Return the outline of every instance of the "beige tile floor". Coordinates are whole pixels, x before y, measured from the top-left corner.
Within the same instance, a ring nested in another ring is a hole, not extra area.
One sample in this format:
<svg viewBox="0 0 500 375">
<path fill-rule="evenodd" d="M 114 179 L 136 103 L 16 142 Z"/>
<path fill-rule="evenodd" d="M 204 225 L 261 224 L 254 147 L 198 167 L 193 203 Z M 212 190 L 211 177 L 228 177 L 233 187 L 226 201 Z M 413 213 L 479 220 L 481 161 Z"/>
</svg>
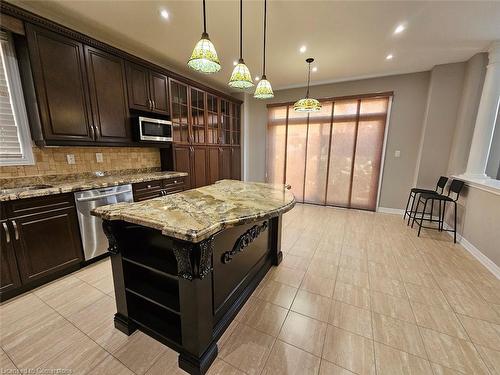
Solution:
<svg viewBox="0 0 500 375">
<path fill-rule="evenodd" d="M 417 239 L 415 231 L 407 227 L 399 216 L 305 205 L 298 206 L 285 216 L 282 244 L 284 255 L 283 263 L 269 272 L 219 342 L 219 355 L 208 374 L 322 375 L 405 374 L 441 375 L 452 374 L 500 374 L 500 282 L 459 245 L 454 245 L 448 235 L 429 231 Z M 113 328 L 114 302 L 110 263 L 106 260 L 3 304 L 0 308 L 1 354 L 0 368 L 4 371 L 29 368 L 70 369 L 72 374 L 104 374 L 173 375 L 185 373 L 177 368 L 177 353 L 138 331 L 129 337 Z"/>
</svg>

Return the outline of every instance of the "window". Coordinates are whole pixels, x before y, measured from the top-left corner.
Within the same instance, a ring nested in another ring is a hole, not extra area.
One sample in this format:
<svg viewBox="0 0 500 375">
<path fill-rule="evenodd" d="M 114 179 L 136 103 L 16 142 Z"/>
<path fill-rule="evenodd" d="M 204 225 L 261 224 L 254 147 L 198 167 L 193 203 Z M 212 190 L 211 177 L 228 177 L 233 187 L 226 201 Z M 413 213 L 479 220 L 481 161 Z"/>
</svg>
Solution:
<svg viewBox="0 0 500 375">
<path fill-rule="evenodd" d="M 0 32 L 0 120 L 0 165 L 25 165 L 34 163 L 29 129 L 17 62 L 11 37 L 8 33 Z"/>
<path fill-rule="evenodd" d="M 285 183 L 291 185 L 291 189 L 298 202 L 364 209 L 375 210 L 378 196 L 378 191 L 386 124 L 391 95 L 366 96 L 321 100 L 322 106 L 321 111 L 308 114 L 293 111 L 293 104 L 268 106 L 267 181 L 273 183 Z"/>
<path fill-rule="evenodd" d="M 486 175 L 493 179 L 500 180 L 500 97 L 497 106 L 497 113 L 496 117 L 495 126 L 492 138 L 490 148 L 486 170 Z"/>
</svg>

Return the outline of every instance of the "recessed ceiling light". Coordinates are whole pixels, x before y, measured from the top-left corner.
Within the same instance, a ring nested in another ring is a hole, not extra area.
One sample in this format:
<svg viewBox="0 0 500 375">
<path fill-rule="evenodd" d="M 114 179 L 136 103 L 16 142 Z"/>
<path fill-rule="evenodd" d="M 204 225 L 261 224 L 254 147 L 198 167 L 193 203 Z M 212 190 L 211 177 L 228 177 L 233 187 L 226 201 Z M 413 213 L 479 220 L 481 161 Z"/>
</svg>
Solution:
<svg viewBox="0 0 500 375">
<path fill-rule="evenodd" d="M 386 56 L 386 60 L 392 60 L 394 56 L 392 55 L 394 54 L 389 54 Z"/>
<path fill-rule="evenodd" d="M 302 53 L 305 53 L 307 49 L 305 45 L 303 46 L 301 46 L 299 50 L 301 54 Z"/>
<path fill-rule="evenodd" d="M 312 72 L 315 72 L 319 69 L 317 67 L 313 67 L 312 70 Z"/>
<path fill-rule="evenodd" d="M 255 76 L 255 80 L 258 81 L 260 80 L 260 77 L 259 76 Z"/>
<path fill-rule="evenodd" d="M 237 60 L 233 61 L 233 66 L 235 66 L 239 63 L 236 61 Z"/>
<path fill-rule="evenodd" d="M 394 31 L 394 34 L 398 34 L 404 31 L 406 27 L 402 24 L 398 25 Z"/>
<path fill-rule="evenodd" d="M 167 19 L 169 18 L 169 14 L 167 10 L 163 9 L 160 12 L 160 14 L 163 19 Z"/>
</svg>

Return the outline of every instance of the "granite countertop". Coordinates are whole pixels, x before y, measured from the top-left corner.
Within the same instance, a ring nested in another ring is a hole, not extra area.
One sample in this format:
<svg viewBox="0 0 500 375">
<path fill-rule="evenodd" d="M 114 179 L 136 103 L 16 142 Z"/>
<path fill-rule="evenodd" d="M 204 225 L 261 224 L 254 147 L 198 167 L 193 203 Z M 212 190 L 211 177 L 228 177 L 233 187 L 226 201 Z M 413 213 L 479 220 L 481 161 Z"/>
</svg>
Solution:
<svg viewBox="0 0 500 375">
<path fill-rule="evenodd" d="M 160 230 L 164 235 L 196 243 L 205 239 L 225 228 L 258 220 L 270 218 L 288 211 L 295 205 L 295 199 L 292 193 L 283 185 L 279 185 L 231 180 L 221 180 L 215 184 L 170 195 L 134 203 L 120 203 L 96 208 L 92 214 L 106 220 L 120 220 Z"/>
<path fill-rule="evenodd" d="M 2 190 L 0 190 L 0 201 L 6 201 L 51 195 L 114 186 L 125 184 L 152 181 L 160 179 L 182 177 L 187 176 L 188 173 L 167 171 L 160 172 L 155 170 L 126 170 L 109 173 L 101 177 L 89 173 L 72 175 L 57 175 L 33 178 L 24 180 L 22 179 L 11 179 L 7 182 L 0 185 Z M 48 187 L 42 187 L 45 185 L 51 185 Z"/>
</svg>

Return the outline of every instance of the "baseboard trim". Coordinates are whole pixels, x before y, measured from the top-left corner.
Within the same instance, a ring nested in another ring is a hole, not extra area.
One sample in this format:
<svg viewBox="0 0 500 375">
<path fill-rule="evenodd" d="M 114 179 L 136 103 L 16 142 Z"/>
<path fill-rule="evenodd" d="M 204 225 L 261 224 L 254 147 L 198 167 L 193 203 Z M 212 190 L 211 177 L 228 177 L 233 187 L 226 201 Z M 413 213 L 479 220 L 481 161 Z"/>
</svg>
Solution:
<svg viewBox="0 0 500 375">
<path fill-rule="evenodd" d="M 399 209 L 382 207 L 378 207 L 377 210 L 377 212 L 391 214 L 403 215 L 405 211 L 404 209 Z"/>
<path fill-rule="evenodd" d="M 485 255 L 482 252 L 466 239 L 457 232 L 457 242 L 459 243 L 473 256 L 494 275 L 498 279 L 500 280 L 500 267 L 497 265 Z M 453 229 L 446 223 L 444 223 L 444 229 Z M 446 232 L 451 236 L 453 237 L 453 232 Z"/>
</svg>

